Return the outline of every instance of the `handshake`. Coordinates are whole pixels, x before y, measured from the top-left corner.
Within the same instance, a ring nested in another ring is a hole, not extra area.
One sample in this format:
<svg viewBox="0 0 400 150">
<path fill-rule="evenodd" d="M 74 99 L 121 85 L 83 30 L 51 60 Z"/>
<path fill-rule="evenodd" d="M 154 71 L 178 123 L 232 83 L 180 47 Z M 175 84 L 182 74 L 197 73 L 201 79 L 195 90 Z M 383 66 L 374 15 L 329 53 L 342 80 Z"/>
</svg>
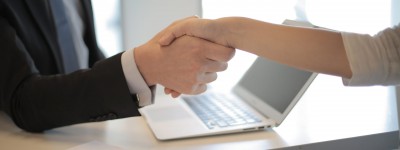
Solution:
<svg viewBox="0 0 400 150">
<path fill-rule="evenodd" d="M 182 94 L 198 94 L 206 91 L 206 84 L 216 80 L 217 76 L 216 72 L 222 71 L 227 68 L 227 62 L 234 56 L 235 48 L 269 59 L 273 61 L 304 70 L 321 73 L 339 76 L 350 79 L 352 75 L 349 63 L 340 32 L 328 30 L 281 25 L 269 23 L 247 18 L 239 17 L 227 17 L 214 20 L 202 19 L 195 17 L 190 17 L 175 22 L 164 30 L 147 43 L 135 50 L 136 62 L 148 85 L 160 84 L 166 86 L 165 93 L 176 97 Z"/>
<path fill-rule="evenodd" d="M 227 62 L 235 55 L 235 49 L 231 47 L 221 39 L 215 39 L 220 33 L 209 24 L 211 20 L 199 19 L 196 17 L 190 17 L 175 22 L 159 33 L 148 42 L 134 49 L 134 55 L 137 66 L 148 86 L 159 84 L 164 85 L 166 94 L 171 94 L 172 97 L 177 97 L 181 94 L 199 94 L 206 91 L 208 83 L 215 81 L 217 78 L 217 72 L 226 70 L 228 66 Z"/>
</svg>

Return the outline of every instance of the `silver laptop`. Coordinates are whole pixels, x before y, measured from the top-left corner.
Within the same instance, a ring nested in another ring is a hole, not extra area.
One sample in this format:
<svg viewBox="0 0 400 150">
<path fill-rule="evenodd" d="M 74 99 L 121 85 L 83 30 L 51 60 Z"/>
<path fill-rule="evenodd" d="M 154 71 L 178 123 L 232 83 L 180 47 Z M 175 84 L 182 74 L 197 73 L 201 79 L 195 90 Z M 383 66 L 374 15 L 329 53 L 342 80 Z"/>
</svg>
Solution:
<svg viewBox="0 0 400 150">
<path fill-rule="evenodd" d="M 230 92 L 219 93 L 216 89 L 212 89 L 203 94 L 195 96 L 183 96 L 176 100 L 170 100 L 174 102 L 158 105 L 148 106 L 140 109 L 141 114 L 146 120 L 157 139 L 164 140 L 203 136 L 260 130 L 267 128 L 279 126 L 302 96 L 317 74 L 300 70 L 259 57 L 240 80 L 232 89 Z"/>
</svg>

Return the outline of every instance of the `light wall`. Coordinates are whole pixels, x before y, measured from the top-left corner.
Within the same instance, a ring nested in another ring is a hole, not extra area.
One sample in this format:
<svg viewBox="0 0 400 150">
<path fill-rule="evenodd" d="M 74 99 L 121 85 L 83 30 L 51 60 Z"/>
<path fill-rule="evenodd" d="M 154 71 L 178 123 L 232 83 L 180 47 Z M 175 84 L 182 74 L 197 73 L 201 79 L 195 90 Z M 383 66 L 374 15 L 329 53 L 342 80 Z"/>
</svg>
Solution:
<svg viewBox="0 0 400 150">
<path fill-rule="evenodd" d="M 392 5 L 391 11 L 392 17 L 390 18 L 392 18 L 391 22 L 392 20 L 392 25 L 396 25 L 400 23 L 400 0 L 392 0 L 391 7 Z"/>
<path fill-rule="evenodd" d="M 392 25 L 400 25 L 400 1 L 398 0 L 392 0 L 391 7 L 391 12 L 392 16 L 391 17 L 391 21 Z M 398 86 L 396 87 L 397 103 L 398 118 L 398 122 L 399 128 L 400 130 L 400 87 Z M 400 139 L 399 141 L 399 149 L 400 147 Z M 400 133 L 399 135 L 399 140 L 400 138 Z"/>
<path fill-rule="evenodd" d="M 201 16 L 201 0 L 121 0 L 122 29 L 123 41 L 123 48 L 126 50 L 143 44 L 149 40 L 160 31 L 166 27 L 171 23 L 176 20 L 190 16 L 195 15 Z"/>
</svg>

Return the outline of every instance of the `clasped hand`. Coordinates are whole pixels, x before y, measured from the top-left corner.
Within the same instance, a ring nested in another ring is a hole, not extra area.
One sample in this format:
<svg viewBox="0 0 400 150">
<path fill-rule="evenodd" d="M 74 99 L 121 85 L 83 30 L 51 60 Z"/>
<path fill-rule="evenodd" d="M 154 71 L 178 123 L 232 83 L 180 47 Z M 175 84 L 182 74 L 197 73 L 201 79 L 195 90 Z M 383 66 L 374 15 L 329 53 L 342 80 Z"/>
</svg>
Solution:
<svg viewBox="0 0 400 150">
<path fill-rule="evenodd" d="M 160 84 L 166 87 L 165 92 L 173 97 L 177 97 L 181 94 L 199 94 L 206 91 L 208 83 L 215 81 L 217 78 L 217 72 L 226 70 L 228 65 L 227 63 L 234 55 L 235 51 L 234 49 L 217 44 L 204 39 L 191 36 L 181 36 L 176 38 L 167 45 L 159 45 L 160 38 L 170 31 L 175 25 L 185 20 L 177 21 L 166 28 L 145 44 L 136 48 L 134 56 L 139 70 L 149 86 Z"/>
</svg>

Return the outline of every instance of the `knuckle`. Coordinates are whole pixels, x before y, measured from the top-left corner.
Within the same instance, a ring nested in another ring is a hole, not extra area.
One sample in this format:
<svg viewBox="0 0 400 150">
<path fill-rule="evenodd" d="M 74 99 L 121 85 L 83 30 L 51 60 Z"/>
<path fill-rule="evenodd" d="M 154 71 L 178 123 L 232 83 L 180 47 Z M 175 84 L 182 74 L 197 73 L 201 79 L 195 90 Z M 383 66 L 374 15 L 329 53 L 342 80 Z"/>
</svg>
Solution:
<svg viewBox="0 0 400 150">
<path fill-rule="evenodd" d="M 233 58 L 235 54 L 235 50 L 231 48 L 227 50 L 225 55 L 224 56 L 223 60 L 224 59 L 223 61 L 227 62 Z"/>
<path fill-rule="evenodd" d="M 217 73 L 213 73 L 211 78 L 210 82 L 212 82 L 216 81 L 218 77 Z"/>
<path fill-rule="evenodd" d="M 198 62 L 196 62 L 192 64 L 191 67 L 190 72 L 193 73 L 197 73 L 201 71 L 202 69 L 202 65 Z"/>
<path fill-rule="evenodd" d="M 188 82 L 186 83 L 188 83 L 188 87 L 196 86 L 196 85 L 200 83 L 199 81 L 201 77 L 198 75 L 195 75 L 191 76 Z"/>
<path fill-rule="evenodd" d="M 192 66 L 192 70 L 191 71 L 197 75 L 200 73 L 202 73 L 206 71 L 209 66 L 209 65 L 206 61 L 199 59 L 199 60 L 195 62 Z"/>
<path fill-rule="evenodd" d="M 199 85 L 192 85 L 190 88 L 189 94 L 196 94 L 196 93 L 198 86 Z"/>
<path fill-rule="evenodd" d="M 187 94 L 191 94 L 193 91 L 193 86 L 191 85 L 187 85 L 183 88 L 182 93 Z"/>
<path fill-rule="evenodd" d="M 226 62 L 224 62 L 220 64 L 221 71 L 223 71 L 227 70 L 228 66 L 228 63 Z"/>
<path fill-rule="evenodd" d="M 198 91 L 197 95 L 198 94 L 200 94 L 206 91 L 207 90 L 207 86 L 205 85 L 200 85 Z"/>
<path fill-rule="evenodd" d="M 213 65 L 209 67 L 211 67 L 213 71 L 214 72 L 218 72 L 225 71 L 228 67 L 228 63 L 226 62 L 213 62 Z"/>
<path fill-rule="evenodd" d="M 229 60 L 230 60 L 235 56 L 236 50 L 234 48 L 230 48 L 230 53 Z"/>
</svg>

